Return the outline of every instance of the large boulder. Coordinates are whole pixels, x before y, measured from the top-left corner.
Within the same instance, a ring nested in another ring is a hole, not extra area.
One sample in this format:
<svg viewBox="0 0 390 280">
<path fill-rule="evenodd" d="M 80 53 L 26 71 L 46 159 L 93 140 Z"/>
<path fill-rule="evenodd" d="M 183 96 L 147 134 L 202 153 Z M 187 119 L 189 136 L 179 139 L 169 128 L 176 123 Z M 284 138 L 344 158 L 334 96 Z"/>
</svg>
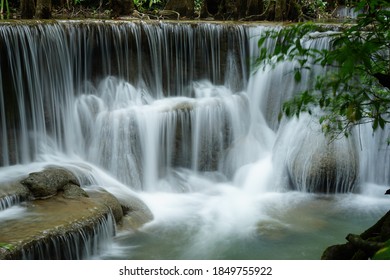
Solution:
<svg viewBox="0 0 390 280">
<path fill-rule="evenodd" d="M 318 125 L 318 121 L 307 116 L 301 116 L 299 120 L 293 120 L 281 127 L 275 147 L 275 162 L 276 166 L 283 174 L 279 177 L 287 180 L 281 184 L 289 185 L 290 188 L 300 191 L 322 193 L 343 193 L 355 191 L 356 181 L 358 176 L 359 166 L 359 161 L 356 146 L 353 137 L 336 139 L 330 139 L 325 136 Z"/>
<path fill-rule="evenodd" d="M 34 199 L 46 199 L 55 195 L 60 191 L 63 191 L 65 186 L 69 184 L 76 186 L 80 186 L 78 179 L 69 171 L 63 168 L 51 167 L 39 172 L 30 173 L 27 178 L 26 178 L 20 182 L 29 189 Z"/>
</svg>

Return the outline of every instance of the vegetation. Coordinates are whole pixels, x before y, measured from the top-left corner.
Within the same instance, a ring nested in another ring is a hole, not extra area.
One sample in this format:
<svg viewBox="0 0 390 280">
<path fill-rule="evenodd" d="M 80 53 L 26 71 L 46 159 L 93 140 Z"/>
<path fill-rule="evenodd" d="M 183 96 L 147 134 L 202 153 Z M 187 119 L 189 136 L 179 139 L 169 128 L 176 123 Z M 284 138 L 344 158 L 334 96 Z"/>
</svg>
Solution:
<svg viewBox="0 0 390 280">
<path fill-rule="evenodd" d="M 361 12 L 356 21 L 344 24 L 338 32 L 329 33 L 325 34 L 330 37 L 330 49 L 318 49 L 310 47 L 305 41 L 314 39 L 315 32 L 323 31 L 321 26 L 311 23 L 299 24 L 284 28 L 280 31 L 269 31 L 259 41 L 259 46 L 261 50 L 257 63 L 261 65 L 275 65 L 285 60 L 294 60 L 298 62 L 293 74 L 296 82 L 301 82 L 303 71 L 310 71 L 315 67 L 323 67 L 325 71 L 315 79 L 314 83 L 283 105 L 282 112 L 289 117 L 298 116 L 303 112 L 317 115 L 322 126 L 324 132 L 336 136 L 342 134 L 348 136 L 352 127 L 371 121 L 373 129 L 384 128 L 386 124 L 390 122 L 390 24 L 390 5 L 388 1 L 382 0 L 366 0 L 357 2 L 356 10 Z M 269 36 L 277 39 L 278 41 L 275 49 L 271 51 L 265 48 L 264 43 Z M 321 108 L 320 112 L 314 108 Z"/>
<path fill-rule="evenodd" d="M 2 248 L 10 251 L 15 249 L 15 246 L 13 244 L 5 243 L 0 242 L 0 248 Z"/>
<path fill-rule="evenodd" d="M 6 11 L 7 14 L 11 13 L 10 12 L 9 3 L 8 5 L 8 0 L 1 0 L 0 5 L 0 13 L 2 14 Z"/>
<path fill-rule="evenodd" d="M 146 13 L 154 13 L 165 9 L 167 3 L 172 2 L 173 4 L 169 7 L 176 6 L 180 11 L 189 6 L 195 6 L 195 12 L 193 17 L 222 19 L 227 20 L 254 20 L 301 21 L 322 19 L 331 17 L 336 8 L 341 5 L 348 5 L 357 1 L 347 0 L 239 0 L 185 0 L 181 1 L 173 0 L 34 0 L 15 0 L 11 1 L 5 0 L 0 1 L 10 2 L 10 9 L 11 13 L 21 14 L 25 18 L 37 17 L 35 8 L 38 4 L 43 2 L 51 8 L 53 16 L 70 17 L 80 15 L 87 16 L 93 14 L 107 15 L 113 12 L 113 17 L 117 16 L 117 12 L 121 11 L 121 15 L 131 15 L 135 7 L 139 12 Z M 129 9 L 129 2 L 131 2 L 131 9 Z"/>
<path fill-rule="evenodd" d="M 138 10 L 145 10 L 152 9 L 152 7 L 155 8 L 157 7 L 162 9 L 163 8 L 163 4 L 165 4 L 165 1 L 159 0 L 134 0 L 134 3 Z"/>
<path fill-rule="evenodd" d="M 386 243 L 385 241 L 384 247 L 376 252 L 373 257 L 374 260 L 389 260 L 390 258 L 390 241 L 389 239 Z"/>
</svg>

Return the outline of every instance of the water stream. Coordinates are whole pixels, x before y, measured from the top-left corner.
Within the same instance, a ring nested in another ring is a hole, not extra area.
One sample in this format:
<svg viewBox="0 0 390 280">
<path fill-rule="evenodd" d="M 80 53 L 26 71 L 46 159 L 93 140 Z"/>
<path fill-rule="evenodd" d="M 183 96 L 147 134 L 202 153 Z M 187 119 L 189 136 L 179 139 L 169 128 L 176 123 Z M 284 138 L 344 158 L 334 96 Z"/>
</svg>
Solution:
<svg viewBox="0 0 390 280">
<path fill-rule="evenodd" d="M 388 210 L 389 202 L 384 193 L 390 180 L 387 164 L 390 158 L 385 139 L 389 131 L 381 131 L 373 135 L 369 127 L 362 127 L 350 138 L 337 140 L 328 145 L 315 120 L 303 115 L 300 119 L 278 121 L 280 105 L 298 90 L 289 62 L 276 68 L 252 72 L 251 63 L 258 52 L 256 39 L 266 26 L 199 23 L 87 22 L 61 21 L 47 24 L 5 24 L 0 26 L 0 167 L 0 185 L 51 165 L 64 166 L 80 177 L 84 188 L 91 189 L 102 186 L 124 201 L 130 194 L 141 198 L 153 212 L 154 219 L 137 231 L 120 231 L 97 258 L 108 259 L 319 259 L 326 246 L 344 242 L 344 238 L 349 232 L 360 233 Z M 27 214 L 18 205 L 0 212 L 0 221 L 10 215 L 14 218 Z M 310 83 L 315 73 L 309 73 L 303 77 L 304 83 Z M 321 40 L 315 44 L 327 44 Z"/>
</svg>

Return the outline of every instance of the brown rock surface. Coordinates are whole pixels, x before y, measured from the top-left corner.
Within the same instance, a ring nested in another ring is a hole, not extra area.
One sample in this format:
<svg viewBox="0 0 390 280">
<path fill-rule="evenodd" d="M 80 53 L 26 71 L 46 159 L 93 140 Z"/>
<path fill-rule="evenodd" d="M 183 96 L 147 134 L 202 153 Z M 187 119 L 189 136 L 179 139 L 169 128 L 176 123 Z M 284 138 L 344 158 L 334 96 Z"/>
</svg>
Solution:
<svg viewBox="0 0 390 280">
<path fill-rule="evenodd" d="M 74 235 L 82 232 L 86 234 L 93 232 L 93 228 L 97 225 L 101 224 L 103 220 L 108 220 L 111 216 L 111 209 L 105 204 L 100 202 L 99 200 L 86 197 L 80 197 L 76 199 L 66 199 L 61 195 L 57 195 L 47 200 L 35 200 L 25 204 L 25 213 L 17 217 L 11 218 L 4 221 L 0 221 L 0 259 L 16 259 L 23 258 L 23 254 L 27 251 L 31 252 L 33 249 L 43 245 L 48 252 L 56 250 L 47 246 L 55 246 L 54 238 L 65 239 L 67 234 Z M 61 254 L 53 252 L 53 256 L 44 254 L 43 258 L 58 258 Z M 79 238 L 82 244 L 82 238 Z M 33 254 L 32 258 L 36 258 Z"/>
</svg>

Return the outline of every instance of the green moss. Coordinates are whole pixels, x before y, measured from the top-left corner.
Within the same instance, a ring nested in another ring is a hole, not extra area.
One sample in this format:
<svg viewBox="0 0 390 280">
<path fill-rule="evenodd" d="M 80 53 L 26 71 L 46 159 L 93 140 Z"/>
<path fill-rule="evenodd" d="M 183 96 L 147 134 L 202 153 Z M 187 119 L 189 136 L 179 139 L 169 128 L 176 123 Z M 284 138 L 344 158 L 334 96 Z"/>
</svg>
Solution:
<svg viewBox="0 0 390 280">
<path fill-rule="evenodd" d="M 372 259 L 375 260 L 390 260 L 390 240 L 388 240 L 385 244 L 385 246 L 381 249 L 377 251 L 374 255 Z"/>
<path fill-rule="evenodd" d="M 0 248 L 3 248 L 7 250 L 11 251 L 15 249 L 15 246 L 13 244 L 7 243 L 0 243 Z"/>
</svg>

